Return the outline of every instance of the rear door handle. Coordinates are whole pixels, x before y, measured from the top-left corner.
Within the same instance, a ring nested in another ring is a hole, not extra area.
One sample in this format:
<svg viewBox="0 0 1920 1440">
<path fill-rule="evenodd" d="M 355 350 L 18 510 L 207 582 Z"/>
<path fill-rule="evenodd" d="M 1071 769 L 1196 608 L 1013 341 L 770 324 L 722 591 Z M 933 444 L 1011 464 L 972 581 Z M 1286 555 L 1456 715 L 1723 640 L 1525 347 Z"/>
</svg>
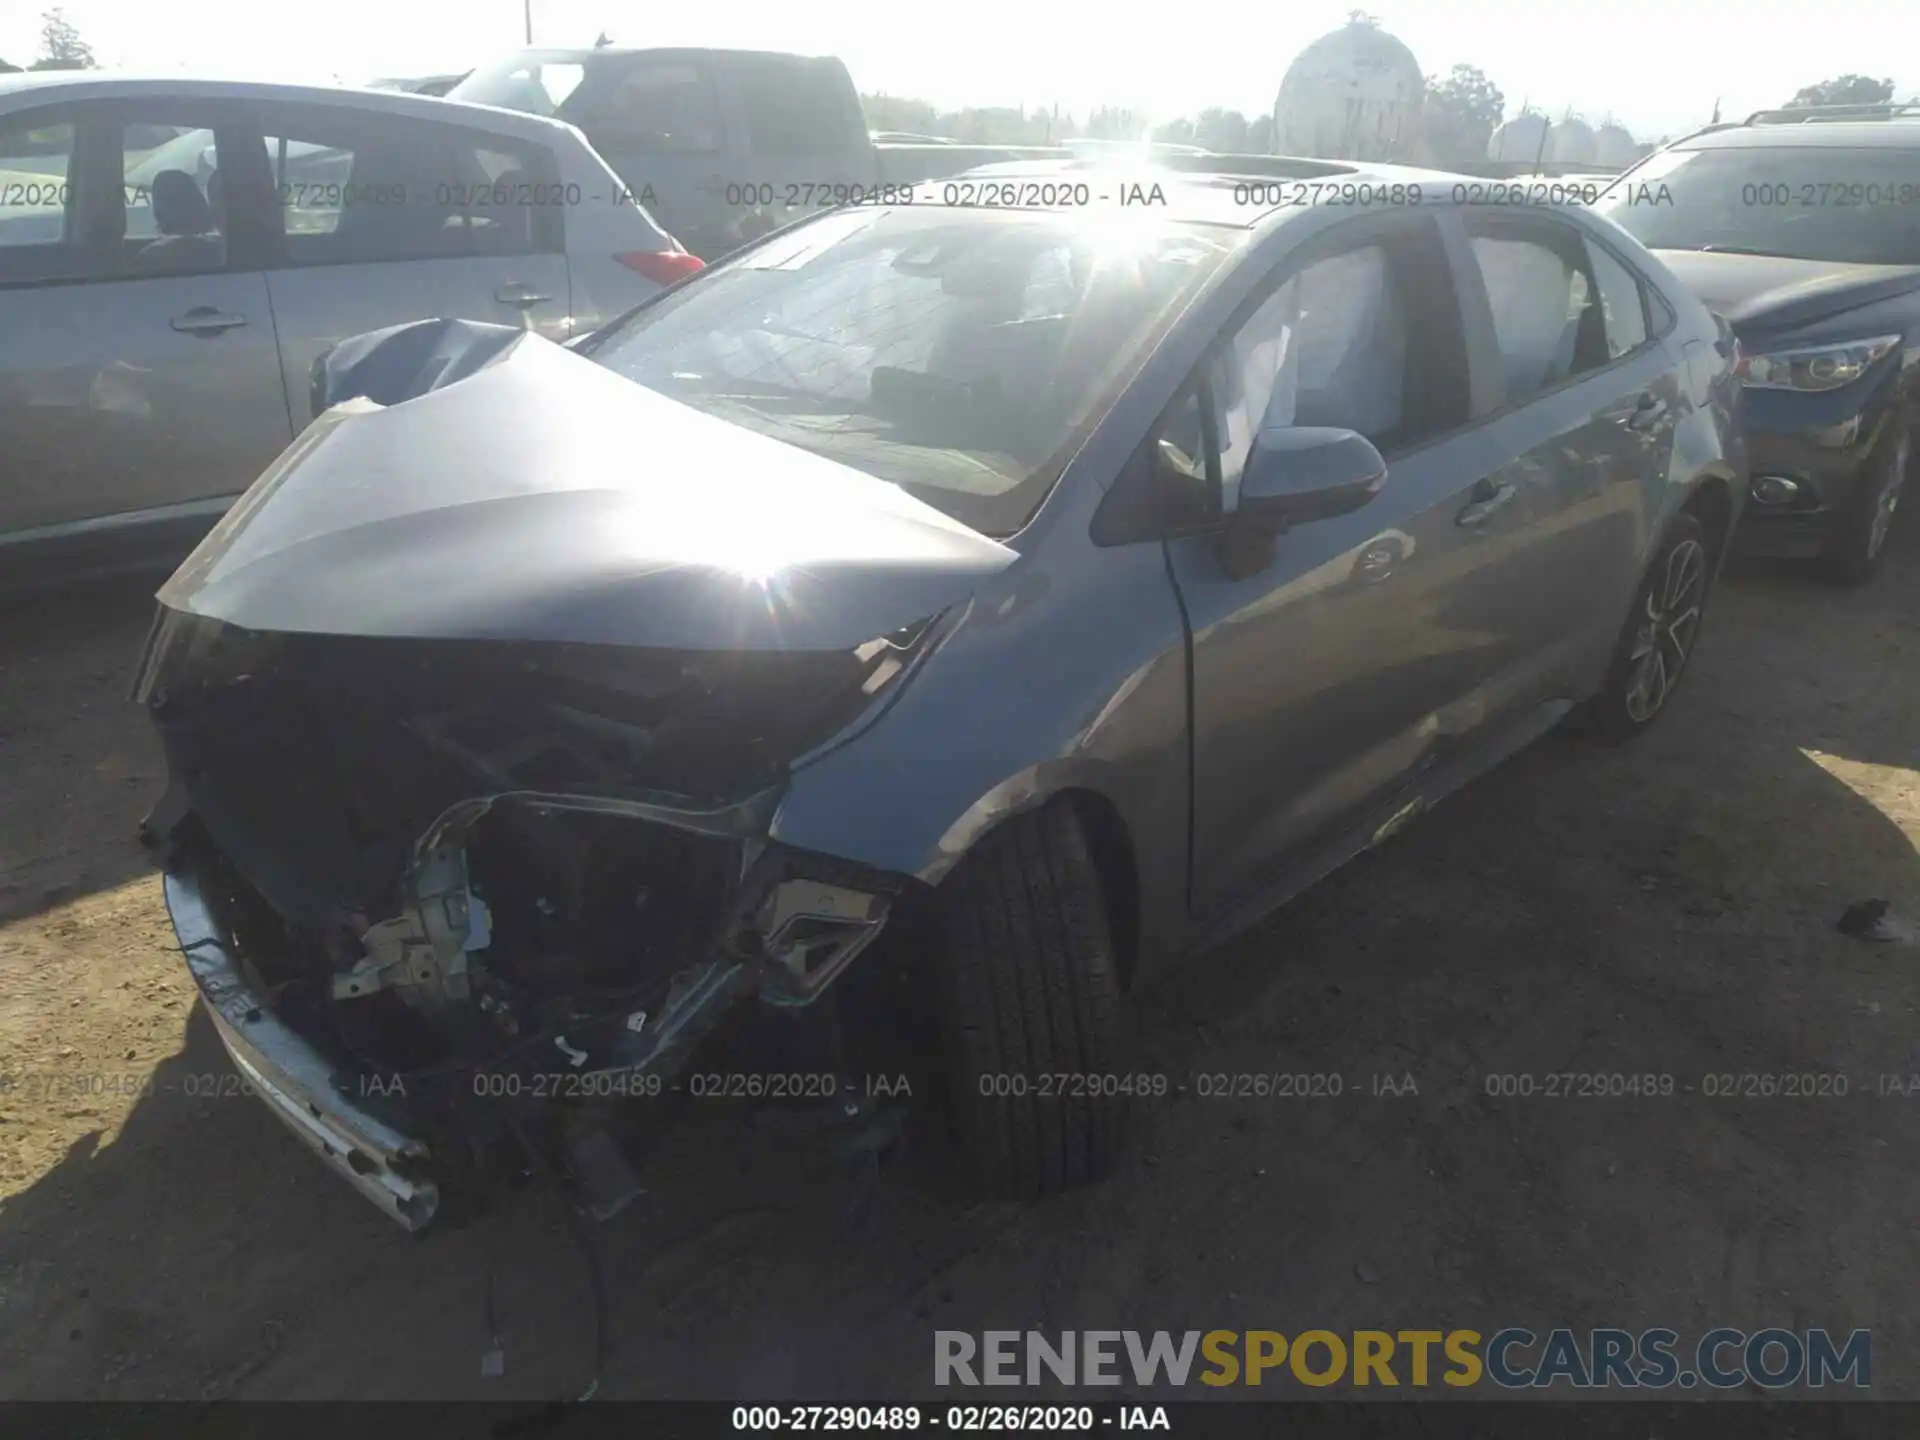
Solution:
<svg viewBox="0 0 1920 1440">
<path fill-rule="evenodd" d="M 539 293 L 529 285 L 522 282 L 508 282 L 496 290 L 494 298 L 499 303 L 523 309 L 536 305 L 549 302 L 553 298 L 550 294 Z"/>
<path fill-rule="evenodd" d="M 1518 494 L 1518 487 L 1510 482 L 1496 483 L 1483 478 L 1473 489 L 1469 503 L 1456 516 L 1456 525 L 1476 528 L 1511 503 Z"/>
<path fill-rule="evenodd" d="M 170 326 L 177 332 L 208 336 L 246 325 L 249 321 L 242 315 L 222 312 L 211 306 L 199 306 L 171 319 Z"/>
<path fill-rule="evenodd" d="M 1622 421 L 1625 427 L 1636 431 L 1649 429 L 1667 413 L 1669 407 L 1666 401 L 1652 392 L 1646 392 L 1639 399 L 1631 413 Z"/>
</svg>

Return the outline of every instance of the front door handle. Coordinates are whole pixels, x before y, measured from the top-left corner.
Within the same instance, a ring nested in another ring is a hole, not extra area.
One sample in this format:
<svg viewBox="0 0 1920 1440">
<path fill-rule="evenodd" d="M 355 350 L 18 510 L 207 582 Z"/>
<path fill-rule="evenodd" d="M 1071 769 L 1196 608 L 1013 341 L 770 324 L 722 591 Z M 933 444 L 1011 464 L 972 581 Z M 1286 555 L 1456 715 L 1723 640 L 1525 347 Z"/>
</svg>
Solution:
<svg viewBox="0 0 1920 1440">
<path fill-rule="evenodd" d="M 1640 397 L 1633 410 L 1622 422 L 1627 428 L 1639 431 L 1649 429 L 1667 413 L 1669 407 L 1666 401 L 1652 392 L 1646 392 Z"/>
<path fill-rule="evenodd" d="M 248 324 L 244 315 L 222 312 L 211 306 L 199 306 L 171 319 L 171 328 L 178 332 L 206 336 L 214 335 Z"/>
<path fill-rule="evenodd" d="M 535 305 L 549 302 L 553 298 L 550 294 L 539 293 L 530 286 L 522 282 L 508 282 L 496 290 L 494 298 L 497 302 L 525 310 Z"/>
<path fill-rule="evenodd" d="M 1477 527 L 1511 503 L 1518 494 L 1518 487 L 1510 482 L 1497 483 L 1484 479 L 1477 483 L 1470 495 L 1470 502 L 1457 514 L 1456 524 L 1465 527 Z"/>
</svg>

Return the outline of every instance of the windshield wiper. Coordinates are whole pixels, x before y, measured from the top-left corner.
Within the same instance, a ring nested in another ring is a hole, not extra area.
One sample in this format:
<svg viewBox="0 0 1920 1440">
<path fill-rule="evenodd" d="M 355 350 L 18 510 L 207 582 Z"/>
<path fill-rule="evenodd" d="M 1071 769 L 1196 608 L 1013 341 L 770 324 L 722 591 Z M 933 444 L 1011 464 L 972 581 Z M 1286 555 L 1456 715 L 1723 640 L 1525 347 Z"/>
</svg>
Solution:
<svg viewBox="0 0 1920 1440">
<path fill-rule="evenodd" d="M 1711 243 L 1688 247 L 1697 252 L 1720 253 L 1756 256 L 1777 255 L 1778 253 L 1747 246 Z"/>
</svg>

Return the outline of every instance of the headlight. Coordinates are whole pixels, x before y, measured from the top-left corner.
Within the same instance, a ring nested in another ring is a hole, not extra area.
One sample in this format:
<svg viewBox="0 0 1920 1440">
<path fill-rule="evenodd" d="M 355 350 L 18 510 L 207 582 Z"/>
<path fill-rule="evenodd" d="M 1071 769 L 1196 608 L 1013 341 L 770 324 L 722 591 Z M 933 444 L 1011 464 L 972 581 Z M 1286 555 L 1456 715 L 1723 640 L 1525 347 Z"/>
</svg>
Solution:
<svg viewBox="0 0 1920 1440">
<path fill-rule="evenodd" d="M 1872 365 L 1900 344 L 1902 337 L 1896 333 L 1847 343 L 1745 355 L 1738 373 L 1746 385 L 1756 388 L 1822 392 L 1841 388 L 1862 376 Z"/>
</svg>

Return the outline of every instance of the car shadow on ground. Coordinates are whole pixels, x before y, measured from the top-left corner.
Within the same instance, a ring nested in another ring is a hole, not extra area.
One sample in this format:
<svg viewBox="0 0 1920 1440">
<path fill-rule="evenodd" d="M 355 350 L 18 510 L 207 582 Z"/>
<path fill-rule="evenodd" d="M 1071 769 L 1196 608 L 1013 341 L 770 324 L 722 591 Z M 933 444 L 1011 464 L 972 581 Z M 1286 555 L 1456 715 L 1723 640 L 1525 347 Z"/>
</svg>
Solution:
<svg viewBox="0 0 1920 1440">
<path fill-rule="evenodd" d="M 1920 557 L 1906 544 L 1875 586 L 1843 594 L 1794 577 L 1741 575 L 1718 595 L 1694 668 L 1659 728 L 1623 750 L 1554 738 L 1535 746 L 1239 940 L 1141 992 L 1139 1073 L 1166 1078 L 1165 1095 L 1138 1101 L 1139 1135 L 1109 1184 L 1031 1206 L 970 1201 L 916 1145 L 875 1180 L 832 1164 L 818 1144 L 726 1106 L 691 1114 L 655 1146 L 641 1199 L 591 1235 L 609 1298 L 604 1396 L 884 1399 L 930 1395 L 935 1329 L 1423 1329 L 1669 1325 L 1691 1338 L 1716 1325 L 1873 1329 L 1877 1395 L 1914 1395 L 1911 1194 L 1920 1165 L 1915 1102 L 1877 1093 L 1878 1077 L 1920 1070 L 1913 1040 L 1920 953 L 1840 936 L 1839 911 L 1869 895 L 1920 911 L 1915 644 Z M 169 1010 L 172 1041 L 130 1105 L 48 1089 L 6 1096 L 5 1128 L 58 1119 L 76 1139 L 0 1208 L 0 1291 L 15 1322 L 0 1335 L 0 1390 L 18 1397 L 521 1397 L 577 1395 L 597 1369 L 587 1254 L 549 1191 L 506 1192 L 488 1222 L 416 1242 L 319 1169 L 255 1101 L 240 1095 L 203 1015 Z M 32 873 L 91 887 L 140 871 L 49 849 Z M 75 763 L 137 752 L 138 715 L 97 722 Z M 1745 1076 L 1811 1076 L 1814 1095 L 1741 1094 Z M 180 960 L 158 944 L 123 961 L 131 975 L 175 974 Z M 27 722 L 52 733 L 72 703 L 41 691 Z M 57 1065 L 112 1072 L 118 1056 L 75 1053 Z M 480 1377 L 497 1333 L 506 1374 Z M 84 626 L 50 643 L 90 655 Z M 41 996 L 53 1031 L 63 1002 Z"/>
<path fill-rule="evenodd" d="M 126 700 L 153 608 L 154 578 L 144 576 L 73 592 L 0 597 L 0 774 L 4 775 L 5 804 L 0 804 L 0 922 L 29 916 L 89 893 L 121 885 L 151 868 L 134 827 L 165 784 L 159 744 Z"/>
</svg>

